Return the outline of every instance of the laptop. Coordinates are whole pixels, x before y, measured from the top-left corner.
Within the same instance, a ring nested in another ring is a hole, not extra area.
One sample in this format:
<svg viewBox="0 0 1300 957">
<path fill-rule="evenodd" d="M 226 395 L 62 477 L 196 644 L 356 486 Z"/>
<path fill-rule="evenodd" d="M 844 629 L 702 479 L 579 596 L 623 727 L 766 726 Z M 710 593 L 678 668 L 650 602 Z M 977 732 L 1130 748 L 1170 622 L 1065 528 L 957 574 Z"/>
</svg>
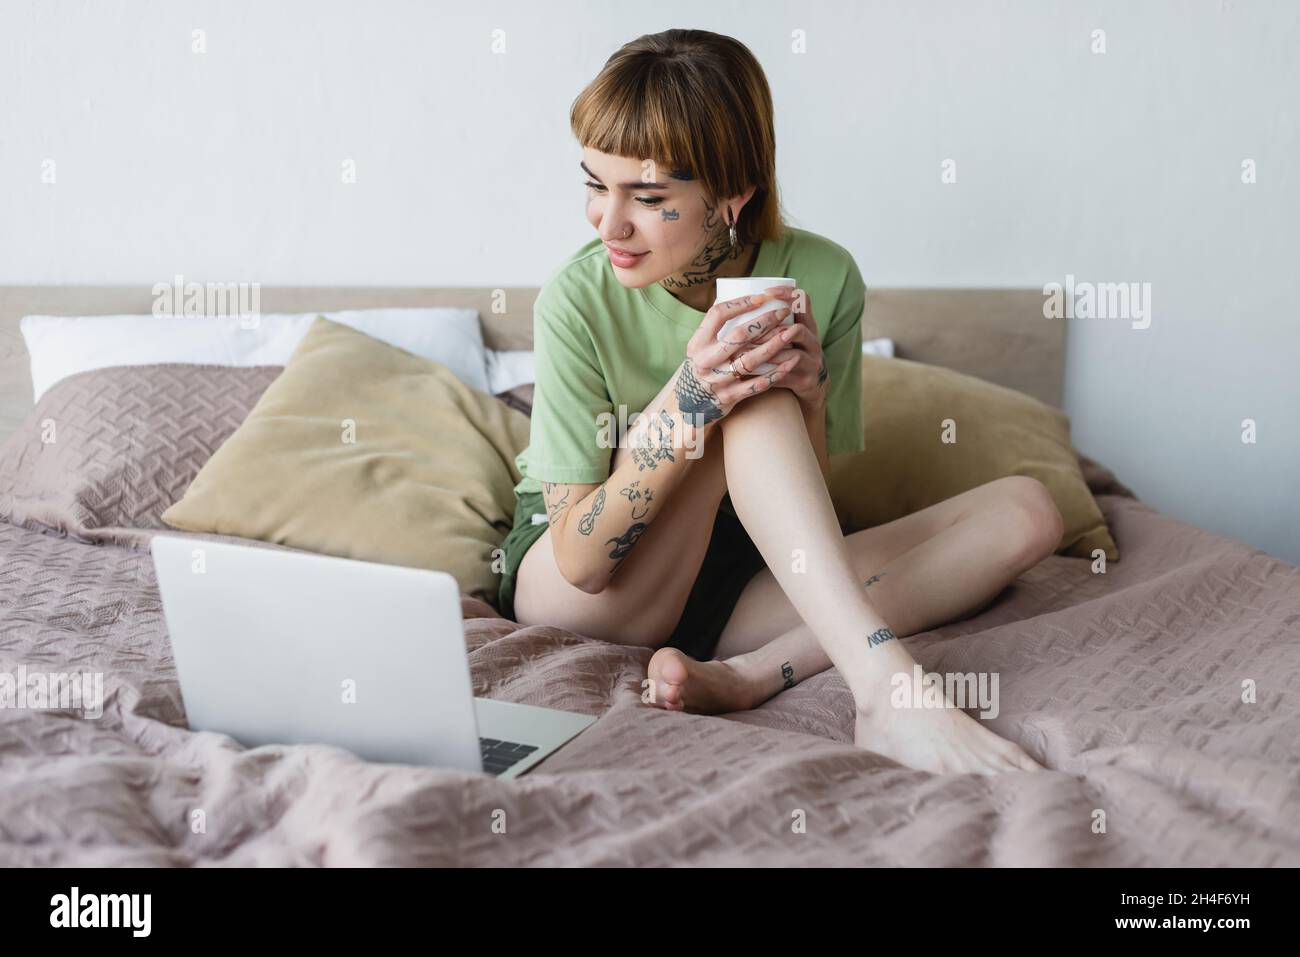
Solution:
<svg viewBox="0 0 1300 957">
<path fill-rule="evenodd" d="M 190 728 L 225 733 L 244 745 L 316 743 L 336 745 L 370 761 L 454 768 L 508 778 L 523 774 L 595 721 L 591 716 L 473 697 L 456 579 L 451 574 L 285 550 L 162 535 L 152 538 L 151 552 Z"/>
</svg>

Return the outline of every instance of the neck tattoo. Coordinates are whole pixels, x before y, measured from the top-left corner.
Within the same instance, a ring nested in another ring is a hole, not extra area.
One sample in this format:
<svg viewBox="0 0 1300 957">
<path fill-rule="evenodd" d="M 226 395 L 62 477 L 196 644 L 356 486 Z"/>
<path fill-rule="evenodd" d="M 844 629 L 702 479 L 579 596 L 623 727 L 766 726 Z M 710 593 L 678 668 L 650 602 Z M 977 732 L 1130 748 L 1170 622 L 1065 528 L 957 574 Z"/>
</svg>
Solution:
<svg viewBox="0 0 1300 957">
<path fill-rule="evenodd" d="M 719 216 L 717 207 L 707 205 L 703 228 L 703 246 L 692 261 L 682 272 L 681 276 L 670 276 L 660 282 L 668 291 L 689 289 L 712 283 L 728 262 L 734 262 L 756 252 L 757 247 L 738 242 L 734 247 L 730 244 L 728 229 Z"/>
</svg>

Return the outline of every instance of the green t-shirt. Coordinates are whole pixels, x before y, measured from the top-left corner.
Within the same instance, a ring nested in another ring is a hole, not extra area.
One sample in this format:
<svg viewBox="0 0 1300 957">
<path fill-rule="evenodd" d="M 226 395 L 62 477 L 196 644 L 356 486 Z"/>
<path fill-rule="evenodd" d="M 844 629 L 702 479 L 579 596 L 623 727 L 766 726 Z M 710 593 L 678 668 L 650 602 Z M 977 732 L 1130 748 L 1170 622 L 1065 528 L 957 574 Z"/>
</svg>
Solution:
<svg viewBox="0 0 1300 957">
<path fill-rule="evenodd" d="M 515 489 L 517 495 L 540 491 L 540 482 L 601 483 L 609 477 L 613 451 L 598 440 L 600 422 L 633 423 L 685 360 L 687 343 L 706 315 L 674 298 L 659 282 L 631 290 L 618 282 L 602 241 L 596 237 L 550 275 L 539 292 L 534 309 L 535 382 L 529 446 L 515 458 L 523 477 Z M 866 287 L 850 252 L 831 241 L 808 231 L 787 227 L 783 238 L 761 242 L 752 276 L 791 277 L 809 294 L 829 377 L 826 411 L 828 455 L 864 449 L 861 401 L 861 323 Z"/>
</svg>

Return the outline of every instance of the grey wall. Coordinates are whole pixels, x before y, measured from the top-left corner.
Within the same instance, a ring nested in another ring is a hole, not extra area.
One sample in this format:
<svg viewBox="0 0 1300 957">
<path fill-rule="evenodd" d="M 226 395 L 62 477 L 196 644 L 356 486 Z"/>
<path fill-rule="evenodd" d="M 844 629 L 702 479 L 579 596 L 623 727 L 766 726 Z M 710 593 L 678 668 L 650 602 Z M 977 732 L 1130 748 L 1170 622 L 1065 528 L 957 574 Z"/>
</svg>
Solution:
<svg viewBox="0 0 1300 957">
<path fill-rule="evenodd" d="M 171 2 L 99 3 L 2 3 L 0 11 L 0 283 L 143 283 L 187 279 L 311 284 L 532 285 L 589 236 L 567 113 L 571 100 L 618 45 L 642 33 L 683 25 L 728 32 L 749 44 L 765 66 L 776 98 L 780 180 L 791 219 L 852 249 L 869 284 L 884 286 L 1034 286 L 1066 280 L 1151 283 L 1151 327 L 1120 320 L 1068 319 L 1067 403 L 1077 447 L 1109 465 L 1153 507 L 1300 563 L 1299 321 L 1296 313 L 1300 152 L 1298 132 L 1300 5 L 1280 2 L 1016 3 L 661 3 Z M 1240 441 L 1245 418 L 1257 422 L 1257 443 Z M 943 160 L 956 160 L 956 183 L 941 182 Z M 1257 183 L 1241 182 L 1244 159 L 1256 162 Z M 342 183 L 342 162 L 356 161 L 356 183 Z M 194 29 L 205 30 L 207 52 L 192 52 Z M 1095 29 L 1105 30 L 1105 54 L 1093 53 Z M 505 52 L 492 52 L 493 30 L 504 30 Z M 53 159 L 56 182 L 41 182 Z"/>
</svg>

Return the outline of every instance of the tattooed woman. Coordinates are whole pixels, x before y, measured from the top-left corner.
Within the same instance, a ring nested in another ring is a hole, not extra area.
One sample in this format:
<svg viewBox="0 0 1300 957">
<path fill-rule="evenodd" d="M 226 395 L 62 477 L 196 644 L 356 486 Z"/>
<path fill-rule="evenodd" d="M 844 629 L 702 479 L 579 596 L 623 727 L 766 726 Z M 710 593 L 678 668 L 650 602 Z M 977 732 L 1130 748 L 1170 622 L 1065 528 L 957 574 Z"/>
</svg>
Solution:
<svg viewBox="0 0 1300 957">
<path fill-rule="evenodd" d="M 587 218 L 598 235 L 546 279 L 535 306 L 536 386 L 529 447 L 520 455 L 515 526 L 506 540 L 501 612 L 522 623 L 553 625 L 609 641 L 658 649 L 649 661 L 650 696 L 659 708 L 711 713 L 748 709 L 834 664 L 856 701 L 856 743 L 910 766 L 940 772 L 1039 768 L 1030 756 L 957 708 L 895 710 L 890 704 L 891 676 L 912 673 L 914 660 L 898 639 L 974 612 L 1058 546 L 1062 520 L 1044 486 L 1024 476 L 996 480 L 887 524 L 844 536 L 827 490 L 828 455 L 862 450 L 861 349 L 865 286 L 851 254 L 827 238 L 783 224 L 777 193 L 772 99 L 764 73 L 748 48 L 731 38 L 699 30 L 671 30 L 637 39 L 617 51 L 571 107 L 571 127 L 581 147 Z M 714 304 L 717 278 L 794 276 L 799 286 Z M 781 308 L 715 339 L 726 320 L 774 298 Z M 612 420 L 629 426 L 608 442 Z"/>
</svg>

